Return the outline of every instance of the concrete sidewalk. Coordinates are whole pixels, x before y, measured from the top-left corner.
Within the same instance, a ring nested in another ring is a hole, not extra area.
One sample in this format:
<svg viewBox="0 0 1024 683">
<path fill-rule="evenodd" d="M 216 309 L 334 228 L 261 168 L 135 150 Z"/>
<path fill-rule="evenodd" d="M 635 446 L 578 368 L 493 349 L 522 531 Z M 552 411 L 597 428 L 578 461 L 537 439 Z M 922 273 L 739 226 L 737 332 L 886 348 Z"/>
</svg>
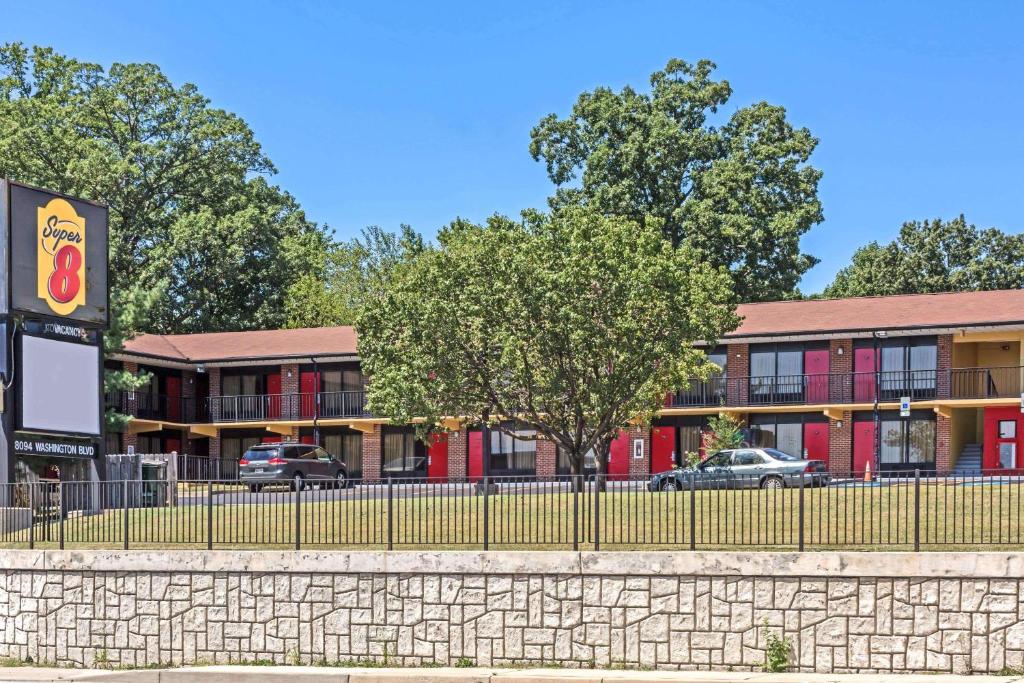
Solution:
<svg viewBox="0 0 1024 683">
<path fill-rule="evenodd" d="M 1024 683 L 1024 676 L 920 674 L 845 674 L 730 672 L 613 671 L 603 670 L 455 668 L 365 668 L 226 666 L 207 666 L 156 670 L 152 669 L 115 671 L 22 667 L 0 668 L 0 683 L 50 683 L 73 681 L 100 681 L 104 683 L 238 683 L 242 681 L 285 681 L 289 683 L 614 683 L 650 683 L 671 681 L 683 683 Z"/>
</svg>

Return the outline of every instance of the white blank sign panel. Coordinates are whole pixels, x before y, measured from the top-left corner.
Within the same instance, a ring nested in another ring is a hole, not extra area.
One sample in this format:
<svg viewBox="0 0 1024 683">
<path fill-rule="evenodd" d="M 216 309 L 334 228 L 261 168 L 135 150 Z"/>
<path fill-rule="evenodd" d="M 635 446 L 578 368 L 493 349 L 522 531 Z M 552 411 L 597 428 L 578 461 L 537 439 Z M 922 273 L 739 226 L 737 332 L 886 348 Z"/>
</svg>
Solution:
<svg viewBox="0 0 1024 683">
<path fill-rule="evenodd" d="M 99 347 L 59 341 L 25 335 L 22 339 L 21 367 L 22 397 L 21 411 L 23 428 L 32 430 L 100 434 L 99 377 Z"/>
</svg>

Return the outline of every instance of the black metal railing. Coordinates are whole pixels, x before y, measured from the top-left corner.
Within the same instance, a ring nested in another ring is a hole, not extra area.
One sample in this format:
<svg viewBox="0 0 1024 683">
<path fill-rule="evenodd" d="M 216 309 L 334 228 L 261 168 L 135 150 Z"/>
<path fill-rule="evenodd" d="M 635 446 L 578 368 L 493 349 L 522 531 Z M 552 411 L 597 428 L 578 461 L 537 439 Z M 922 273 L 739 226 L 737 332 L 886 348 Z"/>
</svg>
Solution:
<svg viewBox="0 0 1024 683">
<path fill-rule="evenodd" d="M 205 400 L 205 411 L 211 422 L 260 421 L 283 419 L 298 420 L 302 419 L 348 417 L 356 418 L 369 416 L 366 407 L 366 391 L 339 391 L 333 392 L 283 394 L 262 394 L 212 397 Z"/>
<path fill-rule="evenodd" d="M 107 393 L 105 398 L 107 407 L 115 409 L 117 412 L 139 418 L 180 423 L 193 423 L 197 421 L 196 400 L 189 398 L 135 391 L 116 391 Z"/>
<path fill-rule="evenodd" d="M 475 482 L 400 480 L 351 482 L 347 489 L 309 481 L 297 491 L 283 485 L 252 490 L 234 481 L 189 481 L 171 485 L 163 481 L 43 482 L 0 485 L 0 544 L 4 547 L 306 547 L 544 549 L 701 549 L 724 548 L 771 549 L 924 549 L 1018 547 L 1024 540 L 1024 477 L 1020 471 L 971 475 L 929 476 L 922 472 L 905 472 L 865 482 L 861 476 L 832 476 L 824 482 L 820 473 L 789 476 L 782 484 L 763 475 L 679 473 L 671 485 L 651 488 L 649 478 L 580 478 L 493 477 Z"/>
<path fill-rule="evenodd" d="M 939 398 L 939 372 L 935 370 L 840 373 L 819 373 L 771 376 L 718 377 L 707 381 L 694 380 L 689 386 L 666 397 L 665 407 L 744 407 L 764 405 L 814 405 L 844 403 L 872 403 L 877 395 L 880 401 L 895 402 L 906 396 L 915 401 Z"/>
</svg>

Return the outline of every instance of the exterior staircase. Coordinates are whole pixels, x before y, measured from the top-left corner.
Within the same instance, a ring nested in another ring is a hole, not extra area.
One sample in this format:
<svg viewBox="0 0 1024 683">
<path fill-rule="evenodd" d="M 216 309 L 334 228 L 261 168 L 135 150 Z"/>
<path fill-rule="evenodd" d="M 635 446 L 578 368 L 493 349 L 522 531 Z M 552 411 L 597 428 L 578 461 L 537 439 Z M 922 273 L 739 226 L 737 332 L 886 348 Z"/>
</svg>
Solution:
<svg viewBox="0 0 1024 683">
<path fill-rule="evenodd" d="M 980 475 L 982 470 L 982 448 L 981 444 L 966 444 L 961 452 L 954 469 L 954 475 L 973 476 Z"/>
</svg>

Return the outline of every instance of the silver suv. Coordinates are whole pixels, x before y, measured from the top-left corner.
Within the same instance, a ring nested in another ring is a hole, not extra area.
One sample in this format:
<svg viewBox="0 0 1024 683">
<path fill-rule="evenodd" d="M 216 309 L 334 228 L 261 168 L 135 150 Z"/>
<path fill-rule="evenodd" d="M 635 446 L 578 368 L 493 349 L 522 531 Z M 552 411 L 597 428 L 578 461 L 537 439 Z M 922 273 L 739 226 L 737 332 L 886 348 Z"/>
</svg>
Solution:
<svg viewBox="0 0 1024 683">
<path fill-rule="evenodd" d="M 294 491 L 300 491 L 309 483 L 327 483 L 338 488 L 344 488 L 347 484 L 347 472 L 344 464 L 319 446 L 293 443 L 259 444 L 246 451 L 239 463 L 239 481 L 249 486 L 250 491 L 257 492 L 266 484 L 288 483 Z"/>
</svg>

